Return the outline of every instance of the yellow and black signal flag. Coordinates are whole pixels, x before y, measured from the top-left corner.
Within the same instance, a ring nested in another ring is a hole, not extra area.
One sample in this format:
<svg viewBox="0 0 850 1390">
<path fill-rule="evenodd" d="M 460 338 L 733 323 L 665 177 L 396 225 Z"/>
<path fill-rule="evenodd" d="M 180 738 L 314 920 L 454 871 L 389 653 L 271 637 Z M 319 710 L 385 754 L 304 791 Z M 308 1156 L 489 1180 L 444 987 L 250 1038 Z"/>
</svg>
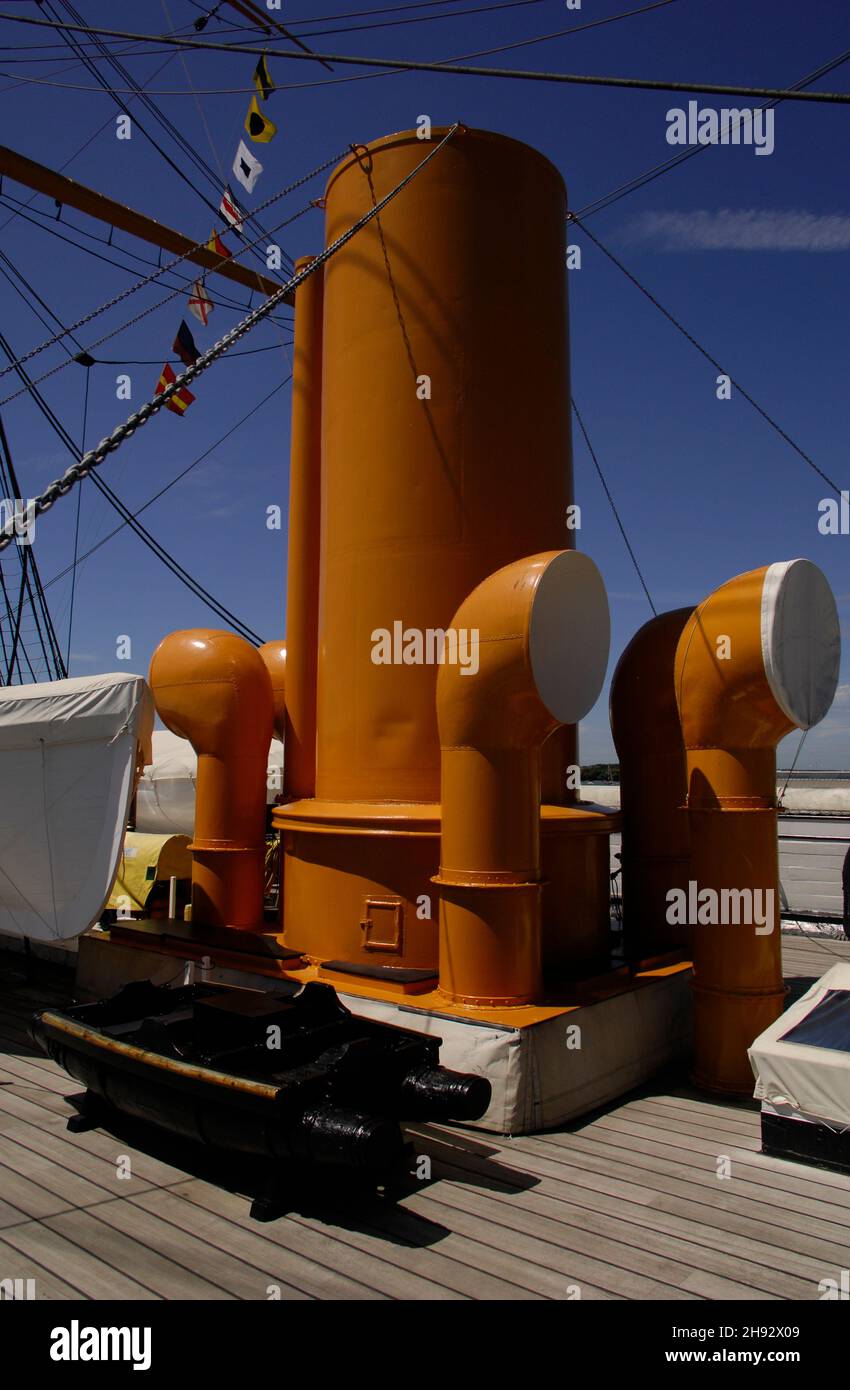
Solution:
<svg viewBox="0 0 850 1390">
<path fill-rule="evenodd" d="M 257 98 L 253 95 L 245 120 L 245 129 L 254 142 L 267 143 L 271 141 L 277 132 L 277 126 L 262 114 L 257 103 Z"/>
<path fill-rule="evenodd" d="M 259 94 L 264 101 L 268 100 L 271 94 L 276 89 L 270 75 L 264 53 L 259 60 L 253 75 L 253 82 Z"/>
</svg>

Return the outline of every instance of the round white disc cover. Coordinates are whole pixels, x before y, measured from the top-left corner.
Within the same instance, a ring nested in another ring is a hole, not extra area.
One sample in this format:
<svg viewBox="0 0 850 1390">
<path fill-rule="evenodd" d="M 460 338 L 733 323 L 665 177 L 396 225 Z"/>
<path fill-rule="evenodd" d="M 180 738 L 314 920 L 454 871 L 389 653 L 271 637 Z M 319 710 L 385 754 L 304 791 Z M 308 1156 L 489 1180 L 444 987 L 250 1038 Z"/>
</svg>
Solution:
<svg viewBox="0 0 850 1390">
<path fill-rule="evenodd" d="M 532 607 L 529 636 L 529 659 L 538 694 L 551 715 L 563 724 L 574 724 L 587 714 L 600 695 L 607 670 L 610 647 L 610 614 L 605 586 L 600 572 L 589 556 L 573 550 L 560 553 L 547 566 L 539 580 Z"/>
<path fill-rule="evenodd" d="M 831 707 L 838 683 L 840 660 L 840 629 L 836 602 L 829 583 L 820 568 L 808 560 L 800 558 L 771 565 L 767 568 L 762 594 L 761 617 L 761 641 L 765 672 L 772 694 L 783 711 L 801 730 L 809 729 L 821 721 Z"/>
</svg>

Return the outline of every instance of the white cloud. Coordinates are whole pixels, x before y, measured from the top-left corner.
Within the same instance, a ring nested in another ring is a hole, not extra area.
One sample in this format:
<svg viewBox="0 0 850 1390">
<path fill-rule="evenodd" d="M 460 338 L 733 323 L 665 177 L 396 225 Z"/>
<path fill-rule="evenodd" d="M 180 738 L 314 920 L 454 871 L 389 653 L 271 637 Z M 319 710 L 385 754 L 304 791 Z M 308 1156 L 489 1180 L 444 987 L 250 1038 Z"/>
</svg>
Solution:
<svg viewBox="0 0 850 1390">
<path fill-rule="evenodd" d="M 668 251 L 717 250 L 755 250 L 829 252 L 850 250 L 850 214 L 817 214 L 800 210 L 725 209 L 682 212 L 647 212 L 634 219 L 625 229 L 628 240 Z"/>
</svg>

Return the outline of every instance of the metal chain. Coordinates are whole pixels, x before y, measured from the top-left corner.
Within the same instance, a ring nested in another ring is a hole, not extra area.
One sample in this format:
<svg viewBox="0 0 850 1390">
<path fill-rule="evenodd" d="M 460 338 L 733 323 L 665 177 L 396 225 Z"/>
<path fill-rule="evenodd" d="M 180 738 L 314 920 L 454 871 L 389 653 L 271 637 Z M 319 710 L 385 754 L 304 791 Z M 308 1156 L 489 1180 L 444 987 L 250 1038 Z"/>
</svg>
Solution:
<svg viewBox="0 0 850 1390">
<path fill-rule="evenodd" d="M 27 362 L 68 335 L 72 333 L 178 265 L 194 253 L 206 247 L 210 238 L 195 244 L 182 254 L 147 276 L 139 280 L 52 337 L 27 352 L 14 363 L 0 370 L 0 378 Z M 345 156 L 348 151 L 343 151 L 316 167 L 312 171 L 273 195 L 251 212 L 246 219 L 253 218 L 277 201 L 293 192 Z M 241 255 L 266 238 L 264 234 L 240 249 L 237 254 Z M 214 269 L 232 258 L 223 256 Z"/>
<path fill-rule="evenodd" d="M 285 296 L 296 289 L 382 211 L 444 147 L 460 127 L 461 122 L 455 122 L 445 136 L 422 161 L 382 199 L 272 296 L 227 333 L 160 393 L 151 398 L 76 463 L 70 466 L 61 477 L 53 482 L 20 513 L 15 513 L 6 523 L 0 533 L 0 551 L 6 548 L 20 532 L 20 527 L 51 508 L 56 500 L 67 493 L 168 403 L 170 399 L 199 376 L 206 368 L 273 311 Z"/>
</svg>

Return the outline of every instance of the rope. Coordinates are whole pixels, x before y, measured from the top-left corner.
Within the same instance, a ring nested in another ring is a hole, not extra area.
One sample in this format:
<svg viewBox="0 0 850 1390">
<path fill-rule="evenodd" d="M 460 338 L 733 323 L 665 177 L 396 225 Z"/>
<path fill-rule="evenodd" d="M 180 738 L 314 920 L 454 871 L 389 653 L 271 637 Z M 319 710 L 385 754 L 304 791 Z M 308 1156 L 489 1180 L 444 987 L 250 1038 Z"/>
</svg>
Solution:
<svg viewBox="0 0 850 1390">
<path fill-rule="evenodd" d="M 161 409 L 175 394 L 194 380 L 233 345 L 273 311 L 284 297 L 296 289 L 382 211 L 444 147 L 459 129 L 460 123 L 456 121 L 446 135 L 423 160 L 380 201 L 272 296 L 227 333 L 161 392 L 131 415 L 48 487 L 32 502 L 35 517 L 50 509 L 59 498 L 65 495 Z M 14 540 L 16 519 L 13 515 L 0 532 L 0 552 Z"/>
</svg>

